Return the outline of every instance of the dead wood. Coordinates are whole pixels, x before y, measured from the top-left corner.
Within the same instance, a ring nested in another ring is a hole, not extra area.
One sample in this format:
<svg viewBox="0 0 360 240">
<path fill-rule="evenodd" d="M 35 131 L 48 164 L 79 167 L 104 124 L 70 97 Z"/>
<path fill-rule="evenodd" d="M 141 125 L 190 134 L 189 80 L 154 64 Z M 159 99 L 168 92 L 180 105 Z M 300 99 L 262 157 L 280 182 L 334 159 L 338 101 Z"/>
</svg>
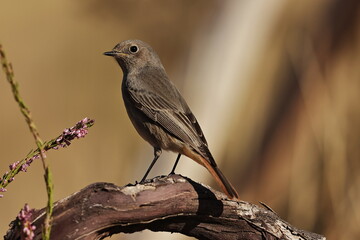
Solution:
<svg viewBox="0 0 360 240">
<path fill-rule="evenodd" d="M 158 231 L 177 232 L 200 239 L 224 240 L 237 239 L 297 239 L 304 239 L 308 240 L 325 239 L 323 236 L 297 229 L 283 220 L 267 206 L 258 206 L 247 202 L 230 200 L 223 194 L 180 175 L 171 175 L 152 179 L 143 184 L 131 185 L 120 187 L 110 183 L 95 183 L 90 185 L 66 198 L 55 203 L 53 215 L 51 236 L 51 240 L 78 239 L 84 239 L 88 240 L 99 239 L 118 233 L 131 233 L 148 229 L 152 231 Z M 41 232 L 45 214 L 44 209 L 35 210 L 32 221 L 36 227 L 34 239 L 41 239 Z M 5 237 L 6 240 L 20 239 L 21 230 L 15 219 L 11 225 Z"/>
</svg>

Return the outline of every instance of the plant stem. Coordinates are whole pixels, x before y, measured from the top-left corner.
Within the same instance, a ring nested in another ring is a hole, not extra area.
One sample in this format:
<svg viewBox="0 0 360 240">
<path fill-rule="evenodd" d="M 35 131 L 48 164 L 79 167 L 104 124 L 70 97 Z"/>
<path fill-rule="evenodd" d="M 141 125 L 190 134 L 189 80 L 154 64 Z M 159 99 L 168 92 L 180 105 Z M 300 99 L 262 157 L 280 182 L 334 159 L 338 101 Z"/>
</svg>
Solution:
<svg viewBox="0 0 360 240">
<path fill-rule="evenodd" d="M 2 67 L 6 75 L 8 81 L 11 86 L 12 92 L 14 96 L 15 100 L 18 104 L 21 112 L 25 118 L 25 119 L 34 138 L 39 151 L 43 166 L 45 172 L 44 175 L 46 186 L 48 200 L 47 204 L 47 208 L 45 220 L 45 225 L 43 235 L 44 239 L 46 240 L 50 239 L 51 223 L 51 216 L 53 204 L 53 191 L 52 176 L 50 168 L 46 161 L 46 157 L 43 151 L 44 146 L 43 142 L 40 137 L 39 133 L 33 120 L 29 108 L 25 104 L 19 93 L 19 86 L 17 82 L 15 82 L 13 69 L 11 64 L 7 61 L 5 53 L 2 48 L 2 46 L 0 43 L 0 55 Z"/>
</svg>

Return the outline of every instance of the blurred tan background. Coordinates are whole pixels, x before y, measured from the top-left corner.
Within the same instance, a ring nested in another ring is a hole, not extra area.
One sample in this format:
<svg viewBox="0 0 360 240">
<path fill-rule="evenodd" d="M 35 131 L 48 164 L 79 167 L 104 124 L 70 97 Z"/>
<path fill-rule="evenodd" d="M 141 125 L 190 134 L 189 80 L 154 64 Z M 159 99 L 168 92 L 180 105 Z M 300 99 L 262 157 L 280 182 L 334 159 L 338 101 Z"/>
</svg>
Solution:
<svg viewBox="0 0 360 240">
<path fill-rule="evenodd" d="M 297 227 L 323 234 L 330 239 L 360 239 L 360 146 L 360 55 L 359 0 L 286 1 L 282 0 L 261 1 L 257 0 L 230 1 L 214 0 L 151 0 L 25 1 L 8 1 L 0 0 L 0 41 L 14 67 L 16 80 L 20 83 L 20 92 L 31 110 L 43 140 L 51 139 L 86 116 L 97 120 L 87 137 L 76 141 L 67 149 L 48 152 L 55 183 L 55 200 L 61 199 L 93 182 L 105 181 L 123 185 L 141 178 L 152 158 L 152 148 L 138 136 L 127 117 L 121 97 L 120 88 L 122 72 L 113 59 L 103 56 L 102 52 L 109 50 L 119 41 L 136 38 L 148 42 L 157 51 L 169 75 L 183 94 L 201 124 L 213 153 L 222 170 L 235 185 L 242 199 L 255 203 L 262 201 L 269 205 L 282 217 Z M 0 77 L 0 138 L 1 145 L 0 176 L 8 169 L 8 165 L 23 158 L 35 144 L 16 105 L 2 71 Z M 40 162 L 35 162 L 26 173 L 19 174 L 0 201 L 0 232 L 4 235 L 8 224 L 26 202 L 36 209 L 46 205 L 45 190 Z M 206 171 L 188 159 L 182 158 L 177 172 L 217 188 Z M 132 235 L 115 235 L 113 239 L 187 239 L 177 234 L 145 232 Z M 169 173 L 177 155 L 170 153 L 162 156 L 149 177 Z"/>
</svg>

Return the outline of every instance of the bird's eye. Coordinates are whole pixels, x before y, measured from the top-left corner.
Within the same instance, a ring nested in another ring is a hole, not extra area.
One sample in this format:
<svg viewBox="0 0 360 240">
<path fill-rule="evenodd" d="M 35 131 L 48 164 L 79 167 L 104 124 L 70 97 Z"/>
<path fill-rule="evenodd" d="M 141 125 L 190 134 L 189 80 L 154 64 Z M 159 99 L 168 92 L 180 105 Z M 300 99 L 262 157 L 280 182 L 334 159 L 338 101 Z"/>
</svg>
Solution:
<svg viewBox="0 0 360 240">
<path fill-rule="evenodd" d="M 130 50 L 130 52 L 134 53 L 138 52 L 138 47 L 134 45 L 129 48 Z"/>
</svg>

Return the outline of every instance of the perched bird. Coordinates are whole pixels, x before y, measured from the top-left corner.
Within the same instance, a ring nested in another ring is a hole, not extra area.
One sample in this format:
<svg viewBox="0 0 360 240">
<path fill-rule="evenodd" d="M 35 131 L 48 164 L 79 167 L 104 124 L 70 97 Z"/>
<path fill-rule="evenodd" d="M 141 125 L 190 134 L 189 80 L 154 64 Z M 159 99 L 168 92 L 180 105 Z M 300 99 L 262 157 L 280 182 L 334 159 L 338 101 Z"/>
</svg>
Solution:
<svg viewBox="0 0 360 240">
<path fill-rule="evenodd" d="M 154 147 L 154 158 L 141 181 L 145 181 L 146 177 L 164 149 L 178 153 L 176 161 L 171 173 L 174 173 L 177 164 L 181 155 L 187 156 L 206 168 L 230 199 L 238 198 L 238 194 L 234 188 L 219 169 L 212 155 L 209 150 L 208 145 L 198 122 L 185 101 L 174 84 L 170 81 L 158 56 L 154 50 L 147 44 L 139 40 L 127 40 L 118 44 L 110 51 L 104 53 L 105 55 L 114 57 L 119 64 L 123 72 L 122 90 L 122 94 L 126 109 L 129 117 L 140 136 Z"/>
</svg>

